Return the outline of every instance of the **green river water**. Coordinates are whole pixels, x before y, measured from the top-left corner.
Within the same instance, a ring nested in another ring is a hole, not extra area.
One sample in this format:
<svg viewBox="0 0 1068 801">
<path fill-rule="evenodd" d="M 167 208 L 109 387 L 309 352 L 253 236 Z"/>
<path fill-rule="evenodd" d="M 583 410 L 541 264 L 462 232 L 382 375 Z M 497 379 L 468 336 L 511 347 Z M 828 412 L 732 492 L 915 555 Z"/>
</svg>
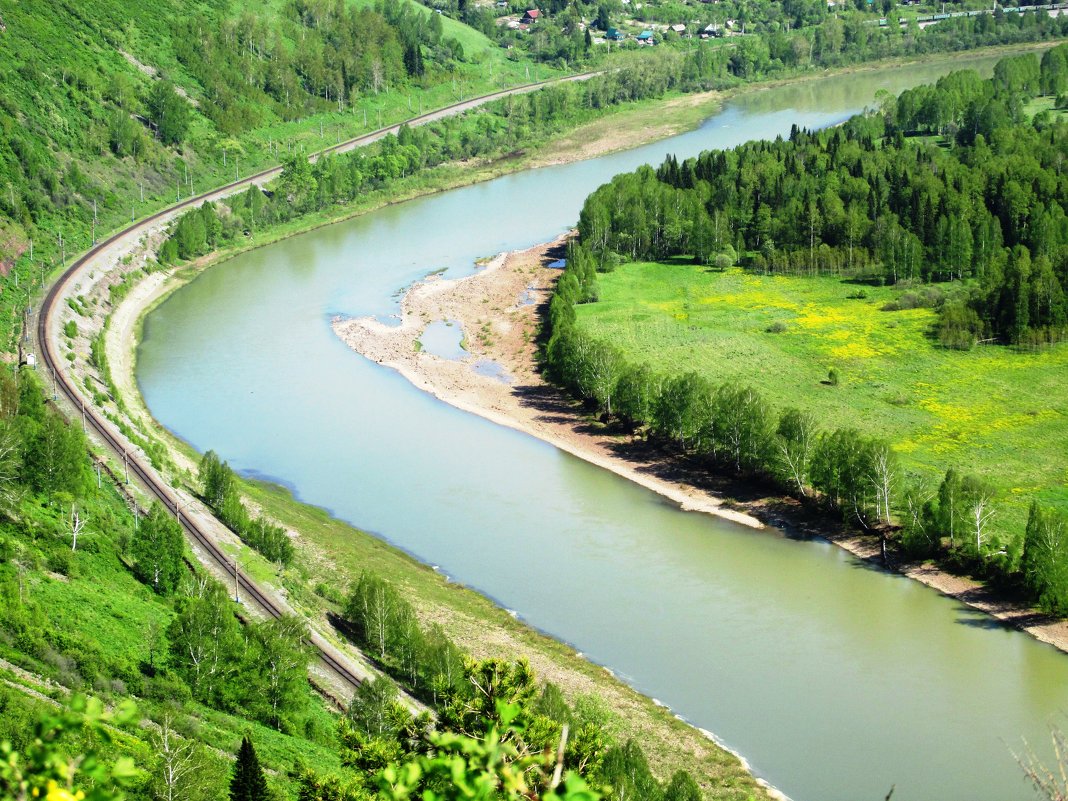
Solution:
<svg viewBox="0 0 1068 801">
<path fill-rule="evenodd" d="M 717 736 L 749 759 L 755 772 L 798 801 L 881 799 L 895 785 L 894 801 L 993 801 L 1034 796 L 1012 757 L 1024 738 L 1048 755 L 1048 725 L 1062 722 L 1068 699 L 1068 657 L 909 580 L 873 569 L 823 541 L 796 541 L 775 531 L 757 532 L 673 507 L 658 496 L 543 443 L 446 406 L 347 349 L 329 330 L 333 315 L 388 315 L 396 309 L 396 292 L 433 269 L 466 275 L 476 258 L 545 241 L 574 224 L 585 195 L 615 174 L 663 158 L 788 133 L 792 123 L 812 127 L 835 124 L 870 103 L 878 90 L 900 91 L 959 66 L 991 69 L 994 60 L 957 57 L 940 63 L 831 77 L 740 95 L 693 132 L 629 152 L 560 167 L 541 169 L 395 206 L 240 256 L 206 272 L 149 315 L 137 364 L 139 384 L 155 417 L 201 451 L 213 448 L 239 470 L 286 484 L 301 498 L 371 531 L 484 593 Z"/>
</svg>

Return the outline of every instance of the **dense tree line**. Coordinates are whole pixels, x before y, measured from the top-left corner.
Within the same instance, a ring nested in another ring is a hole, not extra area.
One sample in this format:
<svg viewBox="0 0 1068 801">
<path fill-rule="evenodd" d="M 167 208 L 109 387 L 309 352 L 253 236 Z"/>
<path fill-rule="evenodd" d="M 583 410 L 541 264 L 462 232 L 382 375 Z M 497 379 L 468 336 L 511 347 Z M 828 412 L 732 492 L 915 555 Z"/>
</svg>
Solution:
<svg viewBox="0 0 1068 801">
<path fill-rule="evenodd" d="M 647 167 L 617 177 L 587 198 L 578 224 L 582 238 L 599 263 L 620 256 L 649 261 L 687 254 L 700 263 L 727 266 L 738 260 L 755 270 L 792 274 L 828 273 L 875 278 L 888 282 L 967 281 L 965 300 L 943 305 L 941 339 L 946 346 L 967 347 L 986 335 L 1023 345 L 1057 341 L 1068 335 L 1068 217 L 1068 183 L 1059 168 L 1068 139 L 1068 125 L 1045 114 L 1030 120 L 1021 109 L 1043 81 L 1056 83 L 1051 65 L 1062 61 L 1068 46 L 1055 47 L 1043 73 L 1035 55 L 999 61 L 993 80 L 983 81 L 974 72 L 953 72 L 933 86 L 908 91 L 878 114 L 858 117 L 833 130 L 811 133 L 794 128 L 789 140 L 755 142 L 727 151 L 710 151 L 680 163 L 671 156 L 656 170 Z M 904 137 L 907 131 L 948 137 L 949 147 Z"/>
<path fill-rule="evenodd" d="M 444 163 L 480 157 L 485 158 L 517 152 L 595 114 L 597 110 L 640 99 L 659 96 L 681 86 L 683 55 L 664 50 L 613 72 L 586 81 L 548 87 L 537 92 L 504 98 L 463 116 L 451 117 L 414 128 L 403 126 L 397 136 L 389 135 L 372 147 L 320 158 L 313 164 L 298 153 L 285 159 L 281 176 L 268 194 L 255 187 L 226 203 L 206 204 L 179 217 L 159 252 L 160 262 L 169 263 L 198 256 L 253 230 L 290 220 L 300 215 L 351 202 L 371 191 L 386 189 L 395 182 Z"/>
<path fill-rule="evenodd" d="M 199 479 L 202 485 L 204 499 L 222 522 L 232 530 L 245 542 L 270 561 L 287 567 L 293 562 L 295 550 L 291 540 L 284 528 L 272 522 L 262 515 L 252 518 L 241 499 L 236 486 L 236 478 L 228 463 L 221 461 L 214 451 L 209 450 L 202 458 L 199 467 Z"/>
</svg>

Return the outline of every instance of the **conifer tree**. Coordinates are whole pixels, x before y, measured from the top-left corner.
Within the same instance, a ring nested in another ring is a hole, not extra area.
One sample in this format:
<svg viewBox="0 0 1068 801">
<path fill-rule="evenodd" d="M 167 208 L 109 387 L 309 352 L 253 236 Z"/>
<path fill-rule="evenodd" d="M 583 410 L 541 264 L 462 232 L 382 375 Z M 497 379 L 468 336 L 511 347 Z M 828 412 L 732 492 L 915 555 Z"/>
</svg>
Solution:
<svg viewBox="0 0 1068 801">
<path fill-rule="evenodd" d="M 266 779 L 253 746 L 247 734 L 243 740 L 238 752 L 230 787 L 230 801 L 266 801 L 269 797 Z"/>
</svg>

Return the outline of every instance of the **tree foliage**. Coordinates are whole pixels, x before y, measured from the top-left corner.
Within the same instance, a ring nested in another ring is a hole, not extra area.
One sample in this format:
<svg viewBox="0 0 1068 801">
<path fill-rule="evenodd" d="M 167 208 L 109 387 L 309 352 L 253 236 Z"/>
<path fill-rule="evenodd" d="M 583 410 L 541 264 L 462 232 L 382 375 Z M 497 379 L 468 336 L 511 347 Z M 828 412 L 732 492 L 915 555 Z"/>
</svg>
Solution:
<svg viewBox="0 0 1068 801">
<path fill-rule="evenodd" d="M 230 801 L 267 801 L 271 798 L 264 773 L 253 745 L 249 737 L 245 736 L 242 740 L 234 766 L 229 793 Z"/>
<path fill-rule="evenodd" d="M 181 524 L 160 503 L 155 502 L 147 516 L 140 522 L 131 542 L 131 554 L 135 560 L 135 572 L 140 580 L 152 587 L 155 592 L 165 595 L 173 593 L 178 586 L 184 571 L 184 538 Z"/>
<path fill-rule="evenodd" d="M 231 529 L 246 543 L 269 560 L 285 566 L 290 565 L 295 557 L 295 549 L 285 529 L 271 521 L 262 514 L 255 518 L 251 517 L 240 497 L 235 475 L 227 462 L 221 461 L 214 451 L 210 450 L 202 457 L 198 470 L 198 477 L 202 487 L 204 500 L 215 512 L 221 521 Z"/>
</svg>

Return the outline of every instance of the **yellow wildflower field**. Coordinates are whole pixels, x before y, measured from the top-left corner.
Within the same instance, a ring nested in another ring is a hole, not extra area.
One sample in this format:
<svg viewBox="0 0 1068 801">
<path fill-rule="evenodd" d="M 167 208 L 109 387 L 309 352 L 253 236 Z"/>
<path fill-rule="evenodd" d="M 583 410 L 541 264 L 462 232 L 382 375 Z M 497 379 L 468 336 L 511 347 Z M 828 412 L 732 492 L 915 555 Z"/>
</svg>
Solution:
<svg viewBox="0 0 1068 801">
<path fill-rule="evenodd" d="M 890 439 L 908 469 L 935 479 L 951 466 L 986 478 L 1003 490 L 1001 501 L 1014 526 L 1020 523 L 1033 496 L 1068 508 L 1068 344 L 1030 353 L 990 343 L 966 352 L 943 349 L 932 335 L 938 313 L 928 308 L 888 311 L 883 308 L 902 294 L 900 289 L 857 284 L 830 277 L 759 276 L 737 269 L 724 271 L 678 262 L 665 264 L 630 263 L 600 277 L 600 302 L 579 307 L 579 323 L 596 335 L 617 344 L 631 360 L 646 362 L 665 374 L 694 369 L 714 381 L 752 384 L 775 409 L 794 406 L 813 412 L 826 428 L 849 426 Z M 825 380 L 833 367 L 840 374 L 837 387 Z"/>
</svg>

